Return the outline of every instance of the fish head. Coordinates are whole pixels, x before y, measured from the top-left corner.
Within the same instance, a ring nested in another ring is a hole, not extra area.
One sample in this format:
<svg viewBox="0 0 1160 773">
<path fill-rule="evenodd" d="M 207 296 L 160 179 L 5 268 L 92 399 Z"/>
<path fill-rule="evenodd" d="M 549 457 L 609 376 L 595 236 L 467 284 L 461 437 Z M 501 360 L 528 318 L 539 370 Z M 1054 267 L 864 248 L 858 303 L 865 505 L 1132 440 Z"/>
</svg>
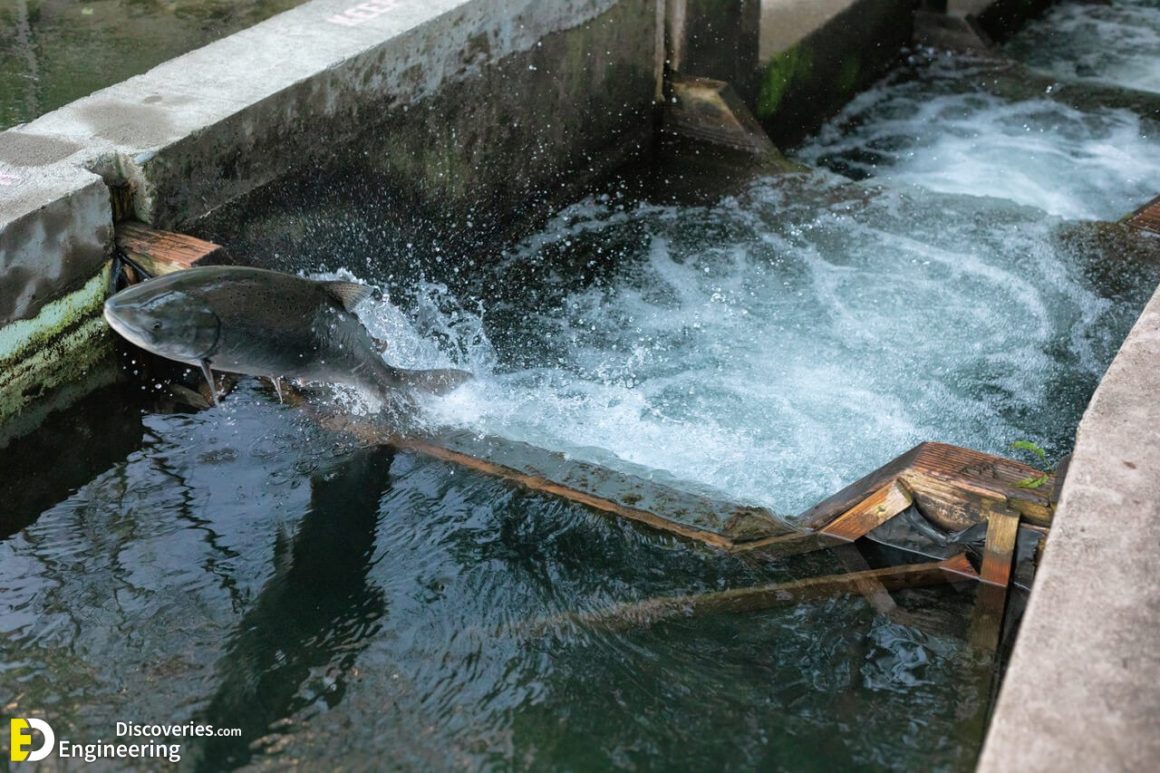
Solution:
<svg viewBox="0 0 1160 773">
<path fill-rule="evenodd" d="M 151 287 L 148 281 L 121 291 L 108 299 L 104 306 L 104 317 L 116 332 L 140 348 L 168 359 L 195 364 L 208 360 L 218 347 L 222 323 L 216 313 L 202 300 L 178 289 L 166 287 Z"/>
</svg>

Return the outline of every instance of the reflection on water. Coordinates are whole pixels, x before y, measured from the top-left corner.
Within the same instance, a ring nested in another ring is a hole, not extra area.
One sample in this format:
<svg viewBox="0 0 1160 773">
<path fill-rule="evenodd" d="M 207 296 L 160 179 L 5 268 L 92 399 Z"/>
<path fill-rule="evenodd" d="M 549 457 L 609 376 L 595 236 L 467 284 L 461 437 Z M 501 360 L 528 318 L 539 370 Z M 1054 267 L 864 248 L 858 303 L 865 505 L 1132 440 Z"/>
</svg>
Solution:
<svg viewBox="0 0 1160 773">
<path fill-rule="evenodd" d="M 412 454 L 350 447 L 343 438 L 325 434 L 254 382 L 245 382 L 222 407 L 193 415 L 144 413 L 141 446 L 0 545 L 2 701 L 14 713 L 47 716 L 60 736 L 83 742 L 111 739 L 116 721 L 202 721 L 243 730 L 243 737 L 184 741 L 183 764 L 205 770 L 343 760 L 352 765 L 566 767 L 664 765 L 679 759 L 693 767 L 762 765 L 797 769 L 906 760 L 913 766 L 968 767 L 975 751 L 958 743 L 965 647 L 957 622 L 913 629 L 879 616 L 861 599 L 841 598 L 749 615 L 670 621 L 646 630 L 609 631 L 528 625 L 570 611 L 596 611 L 649 596 L 701 592 L 842 569 L 834 558 L 820 554 L 763 566 L 717 555 Z M 900 603 L 944 611 L 944 621 L 965 620 L 972 594 L 943 588 L 900 594 Z"/>
<path fill-rule="evenodd" d="M 385 448 L 359 450 L 348 457 L 336 459 L 310 476 L 311 495 L 309 508 L 292 535 L 280 534 L 272 554 L 273 571 L 226 645 L 219 668 L 221 684 L 203 713 L 204 721 L 221 728 L 242 728 L 242 737 L 207 741 L 202 752 L 207 770 L 236 765 L 248 760 L 250 747 L 276 723 L 319 701 L 330 707 L 340 702 L 357 656 L 378 629 L 378 622 L 386 613 L 381 592 L 367 583 L 378 524 L 380 498 L 388 485 L 392 453 Z"/>
</svg>

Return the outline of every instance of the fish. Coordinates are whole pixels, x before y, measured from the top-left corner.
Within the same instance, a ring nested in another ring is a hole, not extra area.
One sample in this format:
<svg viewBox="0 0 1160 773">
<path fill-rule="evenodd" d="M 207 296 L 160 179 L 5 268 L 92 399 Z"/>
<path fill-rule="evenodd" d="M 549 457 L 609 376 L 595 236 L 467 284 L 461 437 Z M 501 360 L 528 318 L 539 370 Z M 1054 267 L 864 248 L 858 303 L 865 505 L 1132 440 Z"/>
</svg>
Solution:
<svg viewBox="0 0 1160 773">
<path fill-rule="evenodd" d="M 117 292 L 106 300 L 102 314 L 112 329 L 129 342 L 160 357 L 199 367 L 209 383 L 215 405 L 219 398 L 212 371 L 267 377 L 273 381 L 281 399 L 280 376 L 310 382 L 343 383 L 366 389 L 386 400 L 407 389 L 439 393 L 449 392 L 473 376 L 459 369 L 407 370 L 393 367 L 384 360 L 370 335 L 353 311 L 358 304 L 373 294 L 373 288 L 355 282 L 314 280 L 272 270 L 238 266 L 211 266 L 190 268 L 154 278 Z"/>
</svg>

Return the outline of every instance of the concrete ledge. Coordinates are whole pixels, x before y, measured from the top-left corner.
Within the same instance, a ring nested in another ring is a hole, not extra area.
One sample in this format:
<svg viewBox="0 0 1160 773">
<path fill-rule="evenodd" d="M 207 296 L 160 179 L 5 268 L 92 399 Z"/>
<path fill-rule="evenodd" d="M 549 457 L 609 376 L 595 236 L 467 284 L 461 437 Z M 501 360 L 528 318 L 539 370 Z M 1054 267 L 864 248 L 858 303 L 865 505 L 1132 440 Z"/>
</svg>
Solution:
<svg viewBox="0 0 1160 773">
<path fill-rule="evenodd" d="M 36 137 L 76 151 L 62 158 L 97 171 L 108 180 L 136 182 L 136 217 L 159 227 L 175 227 L 280 176 L 291 168 L 323 157 L 383 122 L 387 114 L 400 115 L 456 83 L 476 80 L 484 70 L 518 54 L 540 49 L 549 35 L 593 22 L 615 10 L 617 18 L 599 31 L 602 37 L 636 35 L 630 48 L 621 44 L 556 50 L 551 73 L 537 72 L 535 64 L 509 86 L 515 94 L 534 84 L 591 70 L 608 92 L 566 95 L 575 99 L 568 105 L 520 100 L 521 111 L 506 125 L 489 125 L 492 134 L 511 128 L 530 141 L 538 122 L 554 151 L 563 125 L 577 138 L 587 138 L 586 120 L 604 128 L 598 111 L 578 111 L 575 105 L 588 103 L 615 114 L 647 111 L 656 92 L 656 0 L 574 0 L 542 4 L 533 0 L 431 0 L 427 2 L 316 0 L 41 117 L 17 130 L 21 139 Z M 501 168 L 473 168 L 473 180 L 458 180 L 459 187 L 486 188 L 492 178 L 511 179 Z M 638 88 L 631 99 L 624 98 L 625 88 Z M 411 164 L 412 169 L 428 170 L 426 164 Z"/>
<path fill-rule="evenodd" d="M 97 175 L 65 164 L 38 162 L 59 152 L 59 143 L 5 133 L 0 135 L 0 249 L 0 325 L 36 317 L 43 305 L 68 292 L 79 288 L 97 272 L 107 256 L 113 237 L 111 209 L 108 190 Z"/>
<path fill-rule="evenodd" d="M 1160 578 L 1156 552 L 1160 534 L 1160 290 L 1151 299 L 1102 380 L 1079 426 L 1075 449 L 1051 533 L 987 737 L 979 771 L 1151 770 L 1160 756 L 1160 653 L 1157 623 L 1160 618 Z"/>
</svg>

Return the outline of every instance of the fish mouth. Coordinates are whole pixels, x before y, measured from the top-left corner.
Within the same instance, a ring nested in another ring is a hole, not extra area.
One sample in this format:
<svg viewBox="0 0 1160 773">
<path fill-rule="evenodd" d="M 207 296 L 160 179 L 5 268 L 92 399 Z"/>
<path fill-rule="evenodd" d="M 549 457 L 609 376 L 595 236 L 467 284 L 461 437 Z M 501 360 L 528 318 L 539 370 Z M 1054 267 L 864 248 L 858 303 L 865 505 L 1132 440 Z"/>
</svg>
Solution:
<svg viewBox="0 0 1160 773">
<path fill-rule="evenodd" d="M 114 331 L 134 345 L 147 350 L 151 348 L 149 343 L 146 339 L 143 326 L 133 323 L 131 314 L 127 314 L 125 309 L 117 303 L 115 298 L 109 298 L 103 306 L 103 317 Z"/>
</svg>

